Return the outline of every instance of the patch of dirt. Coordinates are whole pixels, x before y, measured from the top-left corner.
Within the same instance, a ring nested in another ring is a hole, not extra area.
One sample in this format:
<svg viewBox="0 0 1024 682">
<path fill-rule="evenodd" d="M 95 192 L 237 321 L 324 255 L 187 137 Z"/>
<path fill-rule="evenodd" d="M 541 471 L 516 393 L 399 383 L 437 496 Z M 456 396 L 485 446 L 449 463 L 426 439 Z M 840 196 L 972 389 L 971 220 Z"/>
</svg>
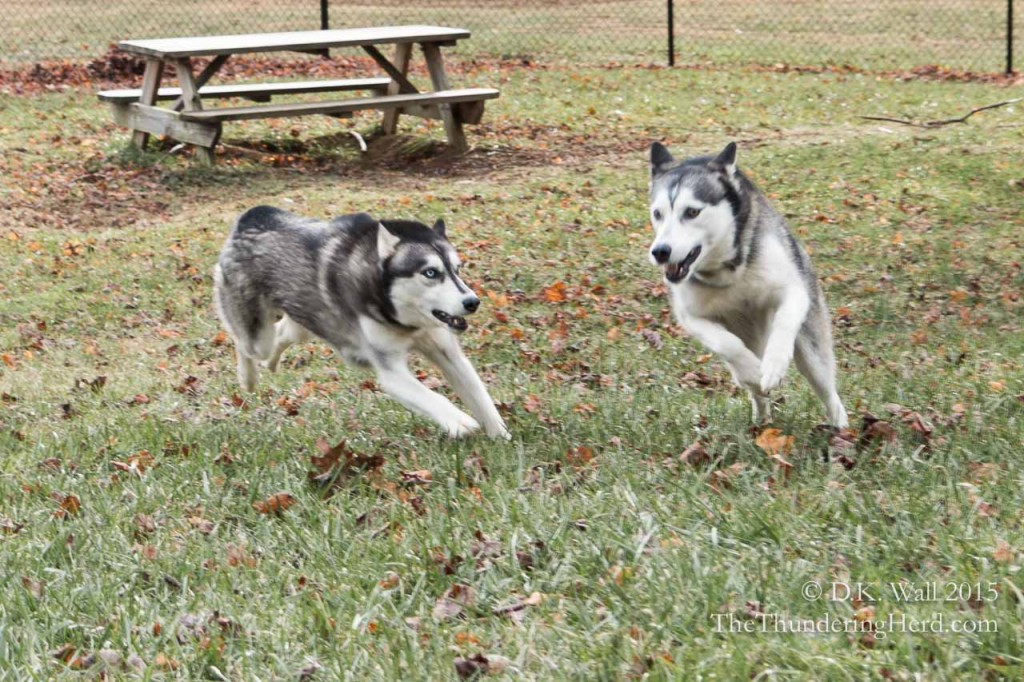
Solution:
<svg viewBox="0 0 1024 682">
<path fill-rule="evenodd" d="M 552 165 L 554 154 L 548 150 L 528 149 L 510 145 L 477 144 L 464 154 L 455 153 L 445 141 L 408 134 L 388 136 L 377 134 L 363 138 L 367 149 L 362 151 L 357 137 L 348 131 L 329 135 L 281 142 L 227 139 L 218 151 L 218 163 L 239 163 L 247 158 L 272 166 L 286 166 L 297 173 L 328 170 L 350 176 L 387 170 L 415 176 L 434 177 L 480 177 L 515 167 L 532 167 Z M 345 151 L 343 156 L 338 156 L 337 151 Z"/>
</svg>

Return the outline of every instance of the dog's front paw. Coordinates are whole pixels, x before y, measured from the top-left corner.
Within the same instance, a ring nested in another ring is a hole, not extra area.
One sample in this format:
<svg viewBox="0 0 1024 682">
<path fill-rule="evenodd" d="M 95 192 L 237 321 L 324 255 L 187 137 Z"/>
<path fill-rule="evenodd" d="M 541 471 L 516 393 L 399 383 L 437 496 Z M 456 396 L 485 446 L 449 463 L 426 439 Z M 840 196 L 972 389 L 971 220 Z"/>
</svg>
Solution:
<svg viewBox="0 0 1024 682">
<path fill-rule="evenodd" d="M 454 418 L 442 425 L 450 438 L 457 439 L 466 437 L 479 430 L 480 426 L 478 422 L 470 416 L 460 412 Z"/>
<path fill-rule="evenodd" d="M 493 439 L 501 439 L 507 441 L 511 440 L 512 437 L 504 423 L 499 422 L 499 423 L 492 425 L 487 425 L 486 432 L 489 437 Z"/>
<path fill-rule="evenodd" d="M 760 388 L 763 393 L 767 393 L 779 386 L 786 375 L 789 365 L 789 358 L 774 356 L 766 356 L 763 360 L 761 366 Z"/>
</svg>

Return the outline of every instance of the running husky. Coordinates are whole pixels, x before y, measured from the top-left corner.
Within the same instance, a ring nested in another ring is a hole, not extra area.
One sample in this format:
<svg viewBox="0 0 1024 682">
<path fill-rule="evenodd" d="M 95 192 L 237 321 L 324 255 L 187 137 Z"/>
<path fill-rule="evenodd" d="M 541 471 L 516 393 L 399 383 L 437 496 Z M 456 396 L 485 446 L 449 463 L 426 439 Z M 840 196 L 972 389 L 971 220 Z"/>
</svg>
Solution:
<svg viewBox="0 0 1024 682">
<path fill-rule="evenodd" d="M 214 298 L 218 315 L 235 342 L 239 383 L 245 391 L 254 390 L 258 376 L 257 360 L 275 372 L 283 351 L 292 344 L 318 337 L 330 344 L 346 361 L 375 368 L 381 389 L 410 409 L 436 421 L 450 437 L 462 437 L 482 427 L 490 437 L 509 438 L 509 434 L 481 379 L 464 355 L 454 333 L 467 329 L 465 316 L 476 311 L 481 301 L 459 278 L 459 260 L 440 219 L 431 228 L 415 221 L 378 220 L 366 214 L 345 215 L 326 222 L 297 216 L 273 207 L 260 206 L 241 214 L 227 240 L 214 270 Z M 436 364 L 475 417 L 465 414 L 447 399 L 425 387 L 408 368 L 407 357 L 414 349 Z"/>
<path fill-rule="evenodd" d="M 681 325 L 710 350 L 722 356 L 738 385 L 749 390 L 755 422 L 770 419 L 769 393 L 782 382 L 792 359 L 825 405 L 830 424 L 841 429 L 848 425 L 847 413 L 836 390 L 835 367 L 829 317 L 822 292 L 806 252 L 788 230 L 786 223 L 749 179 L 736 168 L 736 143 L 729 143 L 717 157 L 699 157 L 677 162 L 664 145 L 654 142 L 650 149 L 651 178 L 650 193 L 651 219 L 656 235 L 649 254 L 654 263 L 663 266 L 674 312 Z"/>
</svg>

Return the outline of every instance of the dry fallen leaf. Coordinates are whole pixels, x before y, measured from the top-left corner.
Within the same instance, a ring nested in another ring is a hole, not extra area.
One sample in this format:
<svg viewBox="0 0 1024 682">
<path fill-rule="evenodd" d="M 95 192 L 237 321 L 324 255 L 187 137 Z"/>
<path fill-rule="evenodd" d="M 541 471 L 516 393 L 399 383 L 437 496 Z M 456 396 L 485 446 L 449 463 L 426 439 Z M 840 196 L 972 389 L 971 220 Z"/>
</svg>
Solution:
<svg viewBox="0 0 1024 682">
<path fill-rule="evenodd" d="M 426 484 L 432 483 L 432 475 L 430 471 L 423 469 L 424 470 L 402 471 L 400 473 L 402 483 L 411 485 Z"/>
<path fill-rule="evenodd" d="M 190 526 L 194 528 L 204 535 L 208 535 L 212 533 L 215 527 L 214 522 L 197 516 L 190 516 L 187 520 Z"/>
<path fill-rule="evenodd" d="M 578 468 L 583 467 L 591 463 L 594 457 L 594 453 L 592 449 L 586 446 L 574 446 L 567 451 L 566 456 L 567 463 L 574 467 Z"/>
<path fill-rule="evenodd" d="M 478 653 L 466 658 L 461 658 L 455 659 L 454 664 L 459 678 L 464 679 L 476 679 L 489 673 L 490 665 L 488 658 L 482 654 Z"/>
<path fill-rule="evenodd" d="M 544 598 L 540 592 L 534 591 L 527 598 L 516 601 L 508 605 L 496 608 L 493 614 L 508 616 L 518 620 L 521 616 L 522 612 L 529 607 L 539 605 Z"/>
<path fill-rule="evenodd" d="M 433 611 L 434 620 L 445 620 L 463 615 L 466 608 L 472 607 L 475 603 L 475 593 L 472 587 L 462 584 L 455 584 L 444 593 L 436 602 Z"/>
<path fill-rule="evenodd" d="M 144 534 L 149 534 L 155 532 L 157 528 L 156 522 L 151 516 L 139 513 L 135 517 L 135 522 L 138 532 Z"/>
<path fill-rule="evenodd" d="M 326 489 L 326 494 L 330 495 L 345 480 L 363 472 L 371 476 L 378 475 L 385 459 L 380 455 L 359 455 L 348 448 L 344 439 L 333 447 L 321 436 L 317 441 L 317 448 L 321 451 L 321 456 L 312 456 L 311 461 L 315 470 L 308 473 L 308 478 L 315 486 Z"/>
<path fill-rule="evenodd" d="M 795 442 L 795 437 L 791 435 L 784 435 L 780 429 L 772 428 L 767 428 L 758 433 L 754 443 L 771 456 L 776 456 L 784 454 L 789 454 Z"/>
<path fill-rule="evenodd" d="M 153 665 L 158 668 L 161 668 L 165 670 L 177 670 L 180 664 L 174 659 L 169 657 L 162 653 L 158 653 L 153 661 Z"/>
<path fill-rule="evenodd" d="M 703 444 L 699 441 L 696 441 L 686 448 L 679 456 L 679 461 L 686 465 L 694 467 L 702 467 L 707 465 L 712 459 Z"/>
<path fill-rule="evenodd" d="M 255 510 L 262 514 L 279 513 L 284 511 L 294 504 L 296 500 L 292 495 L 286 492 L 278 492 L 261 501 L 257 501 L 252 505 Z"/>
<path fill-rule="evenodd" d="M 875 444 L 879 449 L 887 444 L 895 442 L 897 434 L 895 429 L 889 422 L 881 420 L 876 420 L 868 422 L 860 435 L 860 444 Z"/>
<path fill-rule="evenodd" d="M 58 518 L 63 518 L 70 514 L 71 515 L 77 514 L 80 510 L 81 504 L 80 500 L 77 496 L 72 494 L 64 495 L 55 491 L 51 496 L 59 503 L 60 508 L 54 512 L 54 516 Z"/>
<path fill-rule="evenodd" d="M 1010 544 L 1004 540 L 1001 539 L 997 541 L 997 545 L 992 555 L 997 562 L 1004 563 L 1009 563 L 1013 561 L 1014 553 Z"/>
<path fill-rule="evenodd" d="M 470 555 L 475 558 L 481 559 L 491 557 L 496 557 L 501 554 L 502 544 L 500 541 L 492 540 L 488 538 L 478 529 L 475 533 L 475 539 L 470 546 Z"/>
<path fill-rule="evenodd" d="M 555 283 L 543 289 L 542 295 L 544 300 L 551 303 L 555 303 L 564 302 L 566 299 L 566 284 L 561 281 L 556 281 Z"/>
<path fill-rule="evenodd" d="M 709 485 L 718 492 L 730 488 L 734 479 L 747 467 L 743 462 L 736 462 L 728 467 L 713 471 L 710 476 Z"/>
<path fill-rule="evenodd" d="M 663 348 L 664 344 L 658 331 L 651 329 L 643 329 L 640 334 L 643 338 L 650 346 L 656 350 L 660 350 Z"/>
</svg>

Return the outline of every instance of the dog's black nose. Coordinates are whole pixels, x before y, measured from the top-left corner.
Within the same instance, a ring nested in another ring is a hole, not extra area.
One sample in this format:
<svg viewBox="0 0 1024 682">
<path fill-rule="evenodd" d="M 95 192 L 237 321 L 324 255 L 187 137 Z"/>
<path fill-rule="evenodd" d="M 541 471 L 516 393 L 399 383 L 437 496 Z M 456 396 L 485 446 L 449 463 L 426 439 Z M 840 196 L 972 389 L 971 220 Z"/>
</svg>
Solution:
<svg viewBox="0 0 1024 682">
<path fill-rule="evenodd" d="M 468 297 L 463 300 L 463 304 L 464 308 L 468 313 L 472 313 L 476 311 L 480 304 L 480 299 L 475 296 L 471 296 L 473 297 Z"/>
<path fill-rule="evenodd" d="M 658 264 L 664 264 L 669 260 L 671 253 L 671 247 L 666 245 L 659 245 L 651 249 L 651 254 L 652 256 Z"/>
</svg>

